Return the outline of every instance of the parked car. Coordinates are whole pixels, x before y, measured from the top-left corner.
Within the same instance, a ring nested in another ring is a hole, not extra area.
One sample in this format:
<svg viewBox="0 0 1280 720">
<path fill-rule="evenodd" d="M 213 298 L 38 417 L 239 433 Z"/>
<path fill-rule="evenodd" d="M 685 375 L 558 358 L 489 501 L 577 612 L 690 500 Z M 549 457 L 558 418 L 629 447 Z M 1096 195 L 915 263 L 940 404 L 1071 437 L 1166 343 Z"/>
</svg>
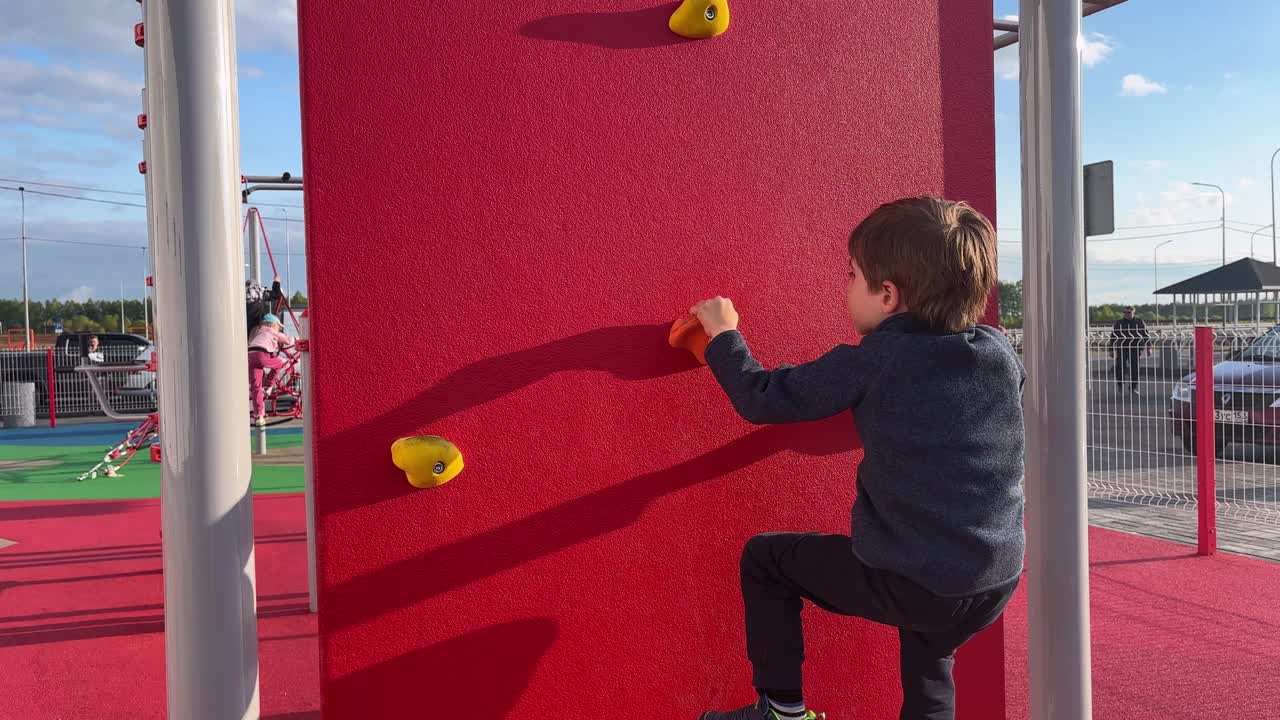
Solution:
<svg viewBox="0 0 1280 720">
<path fill-rule="evenodd" d="M 124 333 L 67 333 L 59 335 L 53 348 L 55 389 L 60 413 L 92 412 L 98 408 L 86 376 L 74 369 L 81 364 L 90 364 L 139 366 L 137 371 L 119 376 L 104 383 L 116 394 L 130 394 L 120 392 L 126 388 L 136 388 L 144 403 L 151 396 L 155 374 L 140 367 L 150 359 L 154 346 L 146 337 Z M 43 410 L 48 408 L 49 385 L 48 350 L 10 351 L 0 354 L 0 382 L 29 382 L 35 384 L 37 406 Z M 94 336 L 99 340 L 98 352 L 90 354 L 89 343 Z"/>
<path fill-rule="evenodd" d="M 1228 444 L 1265 444 L 1280 443 L 1280 324 L 1256 338 L 1213 367 L 1213 392 L 1215 435 L 1215 450 L 1220 455 Z M 1184 449 L 1196 453 L 1195 433 L 1196 429 L 1195 406 L 1196 376 L 1192 373 L 1187 375 L 1176 385 L 1171 397 L 1170 416 L 1174 435 L 1180 438 Z"/>
</svg>

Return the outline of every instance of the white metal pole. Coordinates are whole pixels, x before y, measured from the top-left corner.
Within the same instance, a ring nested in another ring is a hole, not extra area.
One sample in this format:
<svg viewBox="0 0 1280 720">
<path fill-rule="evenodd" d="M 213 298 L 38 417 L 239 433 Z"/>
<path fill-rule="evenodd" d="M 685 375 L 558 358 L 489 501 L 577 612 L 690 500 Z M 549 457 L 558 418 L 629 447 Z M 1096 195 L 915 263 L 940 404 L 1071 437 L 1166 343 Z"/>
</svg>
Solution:
<svg viewBox="0 0 1280 720">
<path fill-rule="evenodd" d="M 306 524 L 309 605 L 311 612 L 317 612 L 317 581 L 315 511 L 315 503 L 313 473 L 314 469 L 312 437 L 313 419 L 311 399 L 313 395 L 310 350 L 308 345 L 308 351 L 301 354 L 302 381 L 304 389 L 302 439 L 303 449 L 304 489 Z M 301 335 L 310 343 L 310 309 L 309 307 L 302 319 Z"/>
<path fill-rule="evenodd" d="M 1276 226 L 1277 222 L 1275 200 L 1275 162 L 1277 154 L 1280 154 L 1280 147 L 1273 154 L 1270 162 L 1271 194 L 1270 198 L 1271 202 L 1273 250 L 1273 265 L 1277 264 L 1277 240 Z"/>
<path fill-rule="evenodd" d="M 27 244 L 25 232 L 25 187 L 21 186 L 18 189 L 20 196 L 20 228 L 22 255 L 23 292 L 24 316 L 24 341 L 23 345 L 25 350 L 31 350 L 31 327 L 29 305 L 28 268 L 27 253 Z"/>
<path fill-rule="evenodd" d="M 1166 240 L 1156 245 L 1153 249 L 1153 290 L 1159 290 L 1158 271 L 1158 250 L 1162 247 L 1174 241 L 1172 240 Z M 1157 294 L 1155 306 L 1156 320 L 1156 325 L 1159 326 L 1159 297 Z"/>
<path fill-rule="evenodd" d="M 1224 267 L 1226 263 L 1226 236 L 1225 213 L 1225 191 L 1219 185 L 1208 183 L 1194 182 L 1190 184 L 1197 186 L 1210 187 L 1217 189 L 1221 193 L 1222 207 L 1220 223 L 1222 230 L 1222 263 Z M 1224 320 L 1225 318 L 1225 310 L 1224 312 Z"/>
<path fill-rule="evenodd" d="M 1090 720 L 1092 712 L 1091 693 L 1085 433 L 1086 388 L 1085 253 L 1083 219 L 1080 64 L 1078 49 L 1082 0 L 1021 0 L 1019 17 L 1023 228 L 1026 246 L 1023 253 L 1027 295 L 1026 318 L 1026 480 L 1028 536 L 1028 610 L 1031 711 L 1032 720 Z"/>
<path fill-rule="evenodd" d="M 261 283 L 261 261 L 259 231 L 257 221 L 259 212 L 257 208 L 250 207 L 247 216 L 249 252 L 249 279 L 257 283 Z"/>
<path fill-rule="evenodd" d="M 144 247 L 142 251 L 143 257 L 142 265 L 144 277 L 144 282 L 142 288 L 142 304 L 144 312 L 144 337 L 149 340 L 151 339 L 150 328 L 150 319 L 148 303 L 148 292 L 146 282 L 146 278 L 148 274 L 147 266 L 148 250 Z"/>
<path fill-rule="evenodd" d="M 162 506 L 167 716 L 187 720 L 251 720 L 260 717 L 259 701 L 254 547 L 249 447 L 245 426 L 249 413 L 244 348 L 246 332 L 243 304 L 243 251 L 236 184 L 239 162 L 234 6 L 233 0 L 146 0 L 146 69 L 153 194 L 158 195 L 154 231 L 158 323 L 163 333 L 158 408 L 163 419 Z"/>
<path fill-rule="evenodd" d="M 1254 256 L 1254 239 L 1257 233 L 1263 230 L 1273 229 L 1273 225 L 1263 227 L 1259 228 L 1252 232 L 1250 236 L 1250 257 L 1253 258 Z"/>
<path fill-rule="evenodd" d="M 285 258 L 286 262 L 285 285 L 286 289 L 292 291 L 293 287 L 291 284 L 291 236 L 287 210 L 282 208 L 280 211 L 284 218 L 286 246 L 286 254 Z"/>
<path fill-rule="evenodd" d="M 144 265 L 144 274 L 148 276 L 155 282 L 154 253 L 155 216 L 157 201 L 152 182 L 154 173 L 149 169 L 144 175 L 144 186 L 147 221 L 147 247 Z M 150 169 L 151 153 L 151 133 L 144 128 L 143 133 L 143 160 Z M 148 336 L 155 347 L 159 348 L 159 337 L 158 320 L 150 320 L 149 324 L 156 324 L 155 331 Z M 141 90 L 141 108 L 144 115 L 149 113 L 146 87 Z M 146 300 L 148 294 L 154 299 L 156 290 L 152 289 L 150 293 L 144 292 L 144 309 L 148 307 Z M 144 58 L 147 53 L 144 45 Z M 158 374 L 156 383 L 158 386 Z"/>
<path fill-rule="evenodd" d="M 120 331 L 122 334 L 128 332 L 128 329 L 126 324 L 125 305 L 125 300 L 124 281 L 120 280 Z"/>
<path fill-rule="evenodd" d="M 248 276 L 253 282 L 262 283 L 262 241 L 257 230 L 260 212 L 258 208 L 249 208 L 248 213 Z M 253 431 L 253 455 L 266 455 L 266 428 L 258 425 Z"/>
</svg>

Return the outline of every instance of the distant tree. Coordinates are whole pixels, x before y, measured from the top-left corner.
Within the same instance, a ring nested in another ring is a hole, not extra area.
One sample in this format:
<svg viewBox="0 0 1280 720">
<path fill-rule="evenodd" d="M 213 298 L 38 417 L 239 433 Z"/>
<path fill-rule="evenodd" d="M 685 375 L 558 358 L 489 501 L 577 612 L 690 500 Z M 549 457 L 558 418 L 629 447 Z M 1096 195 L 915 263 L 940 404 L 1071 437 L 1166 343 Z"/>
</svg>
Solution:
<svg viewBox="0 0 1280 720">
<path fill-rule="evenodd" d="M 1023 282 L 1020 280 L 1015 282 L 998 282 L 998 289 L 1001 324 L 1007 327 L 1021 327 L 1024 310 L 1024 303 Z"/>
<path fill-rule="evenodd" d="M 1122 317 L 1122 313 L 1117 306 L 1110 304 L 1097 306 L 1091 314 L 1091 320 L 1093 323 L 1109 325 Z"/>
<path fill-rule="evenodd" d="M 76 315 L 64 322 L 64 332 L 104 332 L 104 327 L 99 322 L 95 321 L 84 315 Z"/>
</svg>

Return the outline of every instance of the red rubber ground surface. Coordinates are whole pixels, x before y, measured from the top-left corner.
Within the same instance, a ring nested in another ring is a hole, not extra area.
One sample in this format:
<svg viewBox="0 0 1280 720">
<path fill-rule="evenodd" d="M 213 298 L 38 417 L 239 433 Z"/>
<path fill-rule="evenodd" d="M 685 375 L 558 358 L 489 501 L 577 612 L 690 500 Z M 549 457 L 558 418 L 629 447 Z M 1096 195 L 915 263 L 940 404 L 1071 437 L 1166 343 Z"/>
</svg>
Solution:
<svg viewBox="0 0 1280 720">
<path fill-rule="evenodd" d="M 0 504 L 0 537 L 19 541 L 0 553 L 0 717 L 45 720 L 60 718 L 158 718 L 164 715 L 162 612 L 157 500 Z M 1220 720 L 1271 717 L 1280 703 L 1280 690 L 1270 678 L 1280 658 L 1280 565 L 1236 556 L 1194 557 L 1192 548 L 1094 528 L 1091 532 L 1095 720 L 1213 718 Z M 269 720 L 318 720 L 319 680 L 315 618 L 306 611 L 302 498 L 294 494 L 256 497 L 262 715 Z M 1009 718 L 1027 718 L 1025 583 L 1006 614 Z"/>
<path fill-rule="evenodd" d="M 1195 557 L 1194 548 L 1095 528 L 1090 531 L 1094 720 L 1239 720 L 1276 717 L 1280 702 L 1280 687 L 1272 680 L 1280 655 L 1280 564 L 1223 554 L 1205 558 Z M 1006 612 L 1008 718 L 1028 718 L 1026 583 Z"/>
<path fill-rule="evenodd" d="M 89 502 L 19 503 L 0 505 L 0 537 L 18 542 L 0 550 L 0 669 L 0 717 L 31 720 L 66 718 L 128 719 L 163 718 L 165 713 L 162 584 L 159 528 L 160 508 L 157 499 Z M 260 646 L 261 717 L 273 720 L 301 720 L 318 717 L 319 686 L 316 620 L 307 608 L 303 503 L 300 495 L 259 495 L 254 499 Z"/>
</svg>

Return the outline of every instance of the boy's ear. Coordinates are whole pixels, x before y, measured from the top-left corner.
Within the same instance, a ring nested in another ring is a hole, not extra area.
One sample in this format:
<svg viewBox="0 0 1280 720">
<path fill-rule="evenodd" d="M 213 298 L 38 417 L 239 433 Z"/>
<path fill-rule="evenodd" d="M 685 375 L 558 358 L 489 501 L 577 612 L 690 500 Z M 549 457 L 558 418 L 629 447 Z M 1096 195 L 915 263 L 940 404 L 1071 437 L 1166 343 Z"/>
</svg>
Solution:
<svg viewBox="0 0 1280 720">
<path fill-rule="evenodd" d="M 888 314 L 895 313 L 902 309 L 901 293 L 894 283 L 888 281 L 884 281 L 881 286 L 881 294 L 882 309 Z"/>
</svg>

